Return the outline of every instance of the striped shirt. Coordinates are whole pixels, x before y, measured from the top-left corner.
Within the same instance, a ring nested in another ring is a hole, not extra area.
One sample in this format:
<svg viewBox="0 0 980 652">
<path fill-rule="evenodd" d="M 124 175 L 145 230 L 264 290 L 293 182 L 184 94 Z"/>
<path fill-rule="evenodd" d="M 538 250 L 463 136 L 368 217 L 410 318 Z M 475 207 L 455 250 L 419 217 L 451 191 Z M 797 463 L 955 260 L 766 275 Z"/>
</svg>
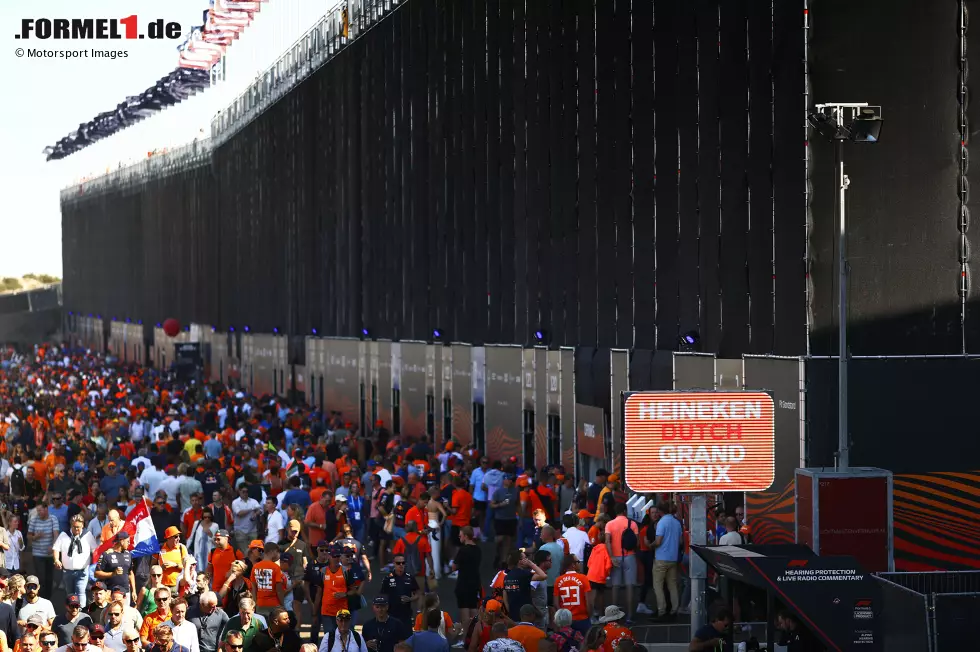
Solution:
<svg viewBox="0 0 980 652">
<path fill-rule="evenodd" d="M 32 554 L 37 557 L 53 557 L 52 549 L 55 539 L 61 532 L 58 519 L 49 513 L 48 519 L 42 519 L 36 516 L 30 521 L 29 528 L 29 533 L 35 535 L 32 545 Z"/>
</svg>

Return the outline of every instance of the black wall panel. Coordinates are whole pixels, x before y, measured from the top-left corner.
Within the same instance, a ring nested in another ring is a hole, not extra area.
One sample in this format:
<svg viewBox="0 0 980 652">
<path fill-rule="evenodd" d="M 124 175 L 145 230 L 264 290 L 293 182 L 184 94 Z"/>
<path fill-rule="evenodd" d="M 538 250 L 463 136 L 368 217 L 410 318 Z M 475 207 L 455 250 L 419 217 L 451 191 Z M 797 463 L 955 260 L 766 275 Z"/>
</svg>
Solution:
<svg viewBox="0 0 980 652">
<path fill-rule="evenodd" d="M 653 0 L 557 0 L 550 2 L 408 0 L 213 152 L 210 165 L 150 180 L 126 190 L 78 195 L 64 200 L 65 295 L 70 311 L 157 322 L 170 316 L 225 328 L 355 337 L 366 327 L 377 337 L 427 340 L 436 326 L 457 342 L 527 343 L 538 327 L 548 330 L 554 345 L 672 350 L 681 331 L 699 329 L 704 349 L 732 357 L 744 352 L 804 353 L 803 281 L 802 2 L 776 3 Z"/>
<path fill-rule="evenodd" d="M 959 84 L 959 2 L 903 3 L 901 12 L 889 11 L 879 2 L 852 4 L 839 0 L 821 0 L 812 4 L 811 79 L 813 101 L 865 101 L 882 106 L 885 124 L 878 144 L 845 146 L 845 171 L 850 180 L 847 211 L 850 329 L 848 346 L 855 355 L 922 354 L 956 354 L 962 351 L 961 307 L 958 292 L 961 270 L 958 259 L 959 181 L 960 135 L 957 100 Z M 833 146 L 813 134 L 810 142 L 813 191 L 813 228 L 811 242 L 814 326 L 812 352 L 837 354 L 835 168 Z M 860 27 L 875 20 L 873 33 Z"/>
</svg>

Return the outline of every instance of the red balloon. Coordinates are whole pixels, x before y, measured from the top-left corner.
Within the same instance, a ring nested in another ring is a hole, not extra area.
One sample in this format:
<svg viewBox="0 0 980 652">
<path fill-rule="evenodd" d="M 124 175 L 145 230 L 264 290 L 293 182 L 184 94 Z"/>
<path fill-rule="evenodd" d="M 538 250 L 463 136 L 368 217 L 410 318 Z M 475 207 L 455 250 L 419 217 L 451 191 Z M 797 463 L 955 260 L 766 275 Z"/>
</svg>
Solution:
<svg viewBox="0 0 980 652">
<path fill-rule="evenodd" d="M 167 335 L 172 338 L 177 336 L 180 332 L 181 328 L 179 321 L 173 318 L 170 318 L 163 322 L 163 329 L 166 334 Z"/>
</svg>

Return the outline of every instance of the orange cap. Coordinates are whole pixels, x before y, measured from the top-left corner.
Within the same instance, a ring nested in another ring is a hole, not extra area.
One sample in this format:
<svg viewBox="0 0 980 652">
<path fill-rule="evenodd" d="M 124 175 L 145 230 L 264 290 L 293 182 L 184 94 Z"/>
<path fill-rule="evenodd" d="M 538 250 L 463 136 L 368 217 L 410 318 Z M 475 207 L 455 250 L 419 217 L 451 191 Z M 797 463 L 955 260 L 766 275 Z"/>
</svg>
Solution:
<svg viewBox="0 0 980 652">
<path fill-rule="evenodd" d="M 488 612 L 496 612 L 501 610 L 503 606 L 501 602 L 492 598 L 491 600 L 488 600 L 485 606 L 485 610 Z"/>
</svg>

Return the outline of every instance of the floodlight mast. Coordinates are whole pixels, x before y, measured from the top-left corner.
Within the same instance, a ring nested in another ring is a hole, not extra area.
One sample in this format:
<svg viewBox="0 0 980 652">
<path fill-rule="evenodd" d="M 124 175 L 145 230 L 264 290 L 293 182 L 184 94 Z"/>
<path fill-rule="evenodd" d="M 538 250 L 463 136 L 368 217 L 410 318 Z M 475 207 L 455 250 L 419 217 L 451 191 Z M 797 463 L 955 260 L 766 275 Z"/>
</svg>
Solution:
<svg viewBox="0 0 980 652">
<path fill-rule="evenodd" d="M 845 109 L 855 110 L 870 107 L 868 102 L 858 103 L 824 103 L 815 105 L 816 112 L 810 115 L 810 122 L 816 126 L 821 123 L 831 122 L 836 128 L 836 132 L 832 135 L 818 129 L 822 133 L 834 141 L 835 151 L 835 176 L 839 216 L 838 233 L 838 333 L 839 340 L 838 369 L 839 390 L 838 401 L 838 468 L 843 470 L 849 467 L 848 401 L 847 296 L 846 217 L 846 192 L 849 187 L 849 177 L 844 173 L 843 150 L 844 142 L 852 137 L 852 125 L 845 125 Z"/>
</svg>

